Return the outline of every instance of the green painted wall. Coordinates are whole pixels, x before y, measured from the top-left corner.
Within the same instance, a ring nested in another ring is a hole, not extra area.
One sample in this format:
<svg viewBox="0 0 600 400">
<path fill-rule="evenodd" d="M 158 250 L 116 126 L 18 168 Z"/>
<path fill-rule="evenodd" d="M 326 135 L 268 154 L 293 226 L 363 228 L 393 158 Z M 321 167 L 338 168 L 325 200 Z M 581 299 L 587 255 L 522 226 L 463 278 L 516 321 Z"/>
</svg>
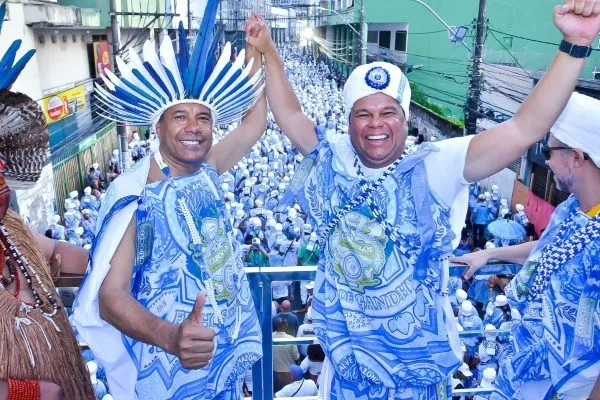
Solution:
<svg viewBox="0 0 600 400">
<path fill-rule="evenodd" d="M 435 102 L 445 108 L 446 112 L 457 117 L 462 116 L 462 105 L 466 97 L 468 82 L 468 67 L 472 58 L 461 44 L 449 42 L 447 32 L 442 23 L 422 5 L 412 0 L 365 0 L 366 16 L 366 23 L 409 23 L 407 64 L 423 66 L 408 75 L 409 79 L 419 84 L 423 92 Z M 525 69 L 538 70 L 546 69 L 555 53 L 558 46 L 521 39 L 516 36 L 548 42 L 559 43 L 561 36 L 552 21 L 552 8 L 557 2 L 548 0 L 487 0 L 487 15 L 489 22 L 489 29 L 485 42 L 484 63 L 516 64 L 513 55 Z M 465 40 L 470 47 L 474 47 L 475 21 L 478 9 L 478 0 L 423 0 L 450 25 L 467 25 L 471 28 Z M 594 67 L 600 68 L 600 51 L 596 51 L 588 61 L 581 77 L 591 80 Z M 356 0 L 354 10 L 344 14 L 356 15 L 361 0 Z M 519 79 L 528 80 L 526 73 L 519 69 L 517 73 Z M 342 23 L 339 17 L 330 17 L 328 23 Z"/>
<path fill-rule="evenodd" d="M 108 28 L 110 25 L 110 17 L 109 12 L 110 8 L 109 1 L 111 0 L 59 0 L 59 5 L 69 6 L 73 6 L 83 8 L 89 8 L 96 9 L 100 10 L 100 26 Z"/>
</svg>

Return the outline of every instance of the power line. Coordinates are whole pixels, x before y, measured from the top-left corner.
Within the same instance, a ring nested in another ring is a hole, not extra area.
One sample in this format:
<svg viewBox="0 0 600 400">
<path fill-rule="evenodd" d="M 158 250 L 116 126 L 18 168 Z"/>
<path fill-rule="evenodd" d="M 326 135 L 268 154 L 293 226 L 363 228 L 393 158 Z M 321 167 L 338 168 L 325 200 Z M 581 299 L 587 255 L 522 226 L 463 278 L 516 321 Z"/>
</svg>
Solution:
<svg viewBox="0 0 600 400">
<path fill-rule="evenodd" d="M 521 64 L 519 61 L 507 47 L 495 36 L 494 32 L 490 30 L 491 31 L 489 31 L 492 36 L 504 49 L 515 61 L 518 66 L 522 69 L 529 78 L 533 79 L 533 78 L 529 73 Z"/>
</svg>

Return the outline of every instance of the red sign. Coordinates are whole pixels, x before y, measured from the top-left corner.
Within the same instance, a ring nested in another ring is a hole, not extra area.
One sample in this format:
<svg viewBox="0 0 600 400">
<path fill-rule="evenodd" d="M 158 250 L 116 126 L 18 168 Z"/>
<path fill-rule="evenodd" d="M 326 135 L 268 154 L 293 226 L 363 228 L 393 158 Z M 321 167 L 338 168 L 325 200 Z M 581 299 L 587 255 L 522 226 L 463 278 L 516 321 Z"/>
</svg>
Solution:
<svg viewBox="0 0 600 400">
<path fill-rule="evenodd" d="M 95 69 L 96 77 L 104 75 L 104 69 L 111 69 L 110 58 L 109 45 L 108 41 L 93 42 Z"/>
</svg>

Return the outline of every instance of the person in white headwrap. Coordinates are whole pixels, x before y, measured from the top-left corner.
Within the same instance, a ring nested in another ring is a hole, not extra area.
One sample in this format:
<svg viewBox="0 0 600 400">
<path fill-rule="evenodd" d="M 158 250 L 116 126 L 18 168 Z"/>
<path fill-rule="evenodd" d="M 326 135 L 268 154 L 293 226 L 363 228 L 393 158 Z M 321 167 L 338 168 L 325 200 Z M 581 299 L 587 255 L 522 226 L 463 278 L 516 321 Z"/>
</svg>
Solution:
<svg viewBox="0 0 600 400">
<path fill-rule="evenodd" d="M 517 222 L 523 226 L 524 228 L 529 224 L 529 220 L 525 212 L 525 207 L 521 204 L 516 204 L 515 208 L 516 212 L 513 216 L 513 220 Z"/>
<path fill-rule="evenodd" d="M 600 101 L 578 93 L 573 93 L 561 116 L 551 129 L 548 143 L 542 149 L 558 187 L 573 194 L 556 208 L 548 226 L 539 240 L 515 246 L 487 250 L 458 258 L 452 261 L 468 263 L 469 267 L 468 276 L 493 259 L 524 264 L 520 271 L 505 289 L 511 309 L 519 312 L 523 319 L 515 324 L 506 359 L 502 360 L 497 384 L 498 392 L 494 399 L 522 399 L 558 396 L 565 399 L 594 398 L 591 394 L 592 390 L 600 390 L 597 379 L 600 374 L 600 352 L 598 344 L 600 325 L 597 320 L 600 295 L 598 283 L 600 272 Z M 571 310 L 571 316 L 564 313 L 565 309 Z"/>
<path fill-rule="evenodd" d="M 305 158 L 298 167 L 286 199 L 295 198 L 310 216 L 324 244 L 315 282 L 314 325 L 330 362 L 324 368 L 320 395 L 327 397 L 367 400 L 389 396 L 420 399 L 427 393 L 450 394 L 449 378 L 462 362 L 451 349 L 459 344 L 445 289 L 447 282 L 447 257 L 457 245 L 464 222 L 468 200 L 468 184 L 489 177 L 507 166 L 543 137 L 559 116 L 581 71 L 584 62 L 572 54 L 559 53 L 543 78 L 513 118 L 478 135 L 423 144 L 410 154 L 405 146 L 411 94 L 409 82 L 398 67 L 388 63 L 376 62 L 357 67 L 349 76 L 344 89 L 345 116 L 349 123 L 349 135 L 325 135 L 304 113 L 286 77 L 284 67 L 265 22 L 255 17 L 262 27 L 247 39 L 264 55 L 267 78 L 267 95 L 275 120 Z M 577 0 L 554 10 L 555 23 L 567 41 L 590 45 L 600 29 L 598 9 L 589 15 L 598 0 Z M 427 309 L 434 328 L 425 328 L 422 322 L 422 309 Z M 413 362 L 425 366 L 429 372 L 425 379 Z M 406 287 L 411 287 L 400 300 L 394 295 Z M 441 347 L 427 346 L 432 342 L 440 343 Z M 406 236 L 407 226 L 414 234 Z"/>
</svg>

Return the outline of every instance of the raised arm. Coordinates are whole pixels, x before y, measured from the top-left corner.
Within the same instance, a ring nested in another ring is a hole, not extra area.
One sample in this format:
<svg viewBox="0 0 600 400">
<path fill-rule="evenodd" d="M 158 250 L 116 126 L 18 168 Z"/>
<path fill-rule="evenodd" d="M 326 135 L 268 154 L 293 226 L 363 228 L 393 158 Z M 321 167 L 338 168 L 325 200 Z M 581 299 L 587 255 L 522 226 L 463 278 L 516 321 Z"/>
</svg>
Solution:
<svg viewBox="0 0 600 400">
<path fill-rule="evenodd" d="M 572 57 L 562 52 L 558 52 L 549 68 L 528 98 L 512 118 L 474 137 L 470 142 L 464 170 L 464 177 L 469 182 L 475 182 L 497 173 L 519 157 L 531 146 L 543 138 L 558 118 L 566 105 L 586 60 Z M 566 0 L 567 5 L 554 7 L 554 22 L 566 41 L 581 46 L 591 45 L 600 30 L 600 0 Z"/>
<path fill-rule="evenodd" d="M 283 64 L 273 40 L 269 29 L 260 17 L 253 16 L 258 23 L 258 28 L 247 36 L 247 42 L 254 46 L 263 54 L 266 71 L 266 80 L 267 98 L 277 124 L 298 150 L 304 155 L 310 153 L 318 143 L 314 124 L 302 111 L 301 106 L 286 76 Z"/>
<path fill-rule="evenodd" d="M 248 113 L 243 118 L 240 125 L 226 136 L 223 140 L 213 146 L 207 158 L 207 162 L 215 167 L 220 175 L 224 173 L 238 163 L 256 142 L 265 130 L 266 126 L 266 110 L 267 106 L 264 91 L 256 103 Z M 246 63 L 253 59 L 253 66 L 251 72 L 252 77 L 256 73 L 260 73 L 262 66 L 261 55 L 252 45 L 246 45 Z"/>
</svg>

